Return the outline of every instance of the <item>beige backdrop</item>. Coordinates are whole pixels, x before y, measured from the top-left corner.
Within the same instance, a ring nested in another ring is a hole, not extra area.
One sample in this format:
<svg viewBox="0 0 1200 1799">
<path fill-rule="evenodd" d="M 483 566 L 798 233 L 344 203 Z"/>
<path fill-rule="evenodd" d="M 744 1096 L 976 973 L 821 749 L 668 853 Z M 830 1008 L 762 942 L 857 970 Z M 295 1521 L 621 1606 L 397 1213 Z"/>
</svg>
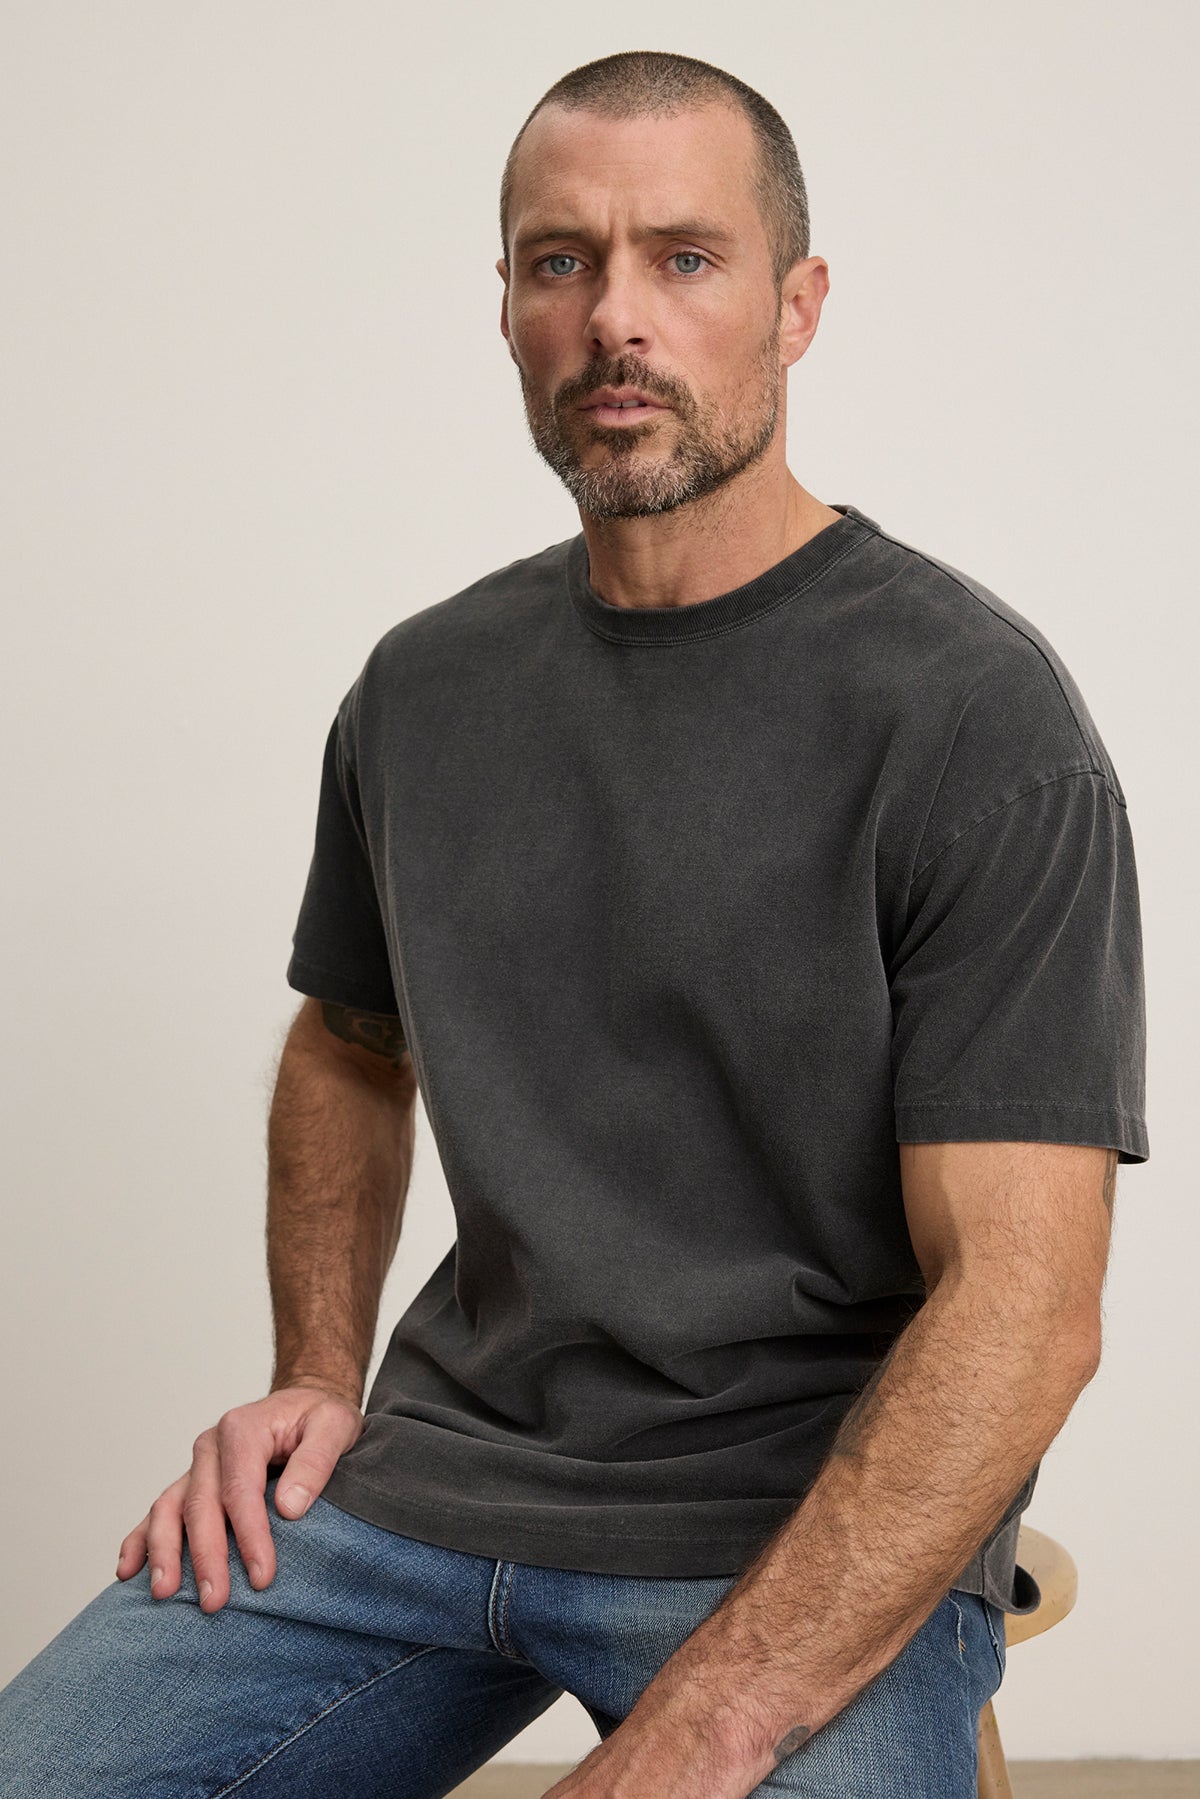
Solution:
<svg viewBox="0 0 1200 1799">
<path fill-rule="evenodd" d="M 265 1390 L 270 1338 L 264 1259 L 264 1122 L 274 1058 L 298 999 L 283 978 L 311 846 L 321 751 L 332 712 L 374 642 L 394 620 L 578 529 L 578 513 L 527 443 L 516 374 L 499 332 L 497 186 L 508 144 L 539 93 L 570 66 L 621 48 L 677 49 L 721 64 L 767 94 L 794 129 L 832 287 L 816 341 L 791 374 L 791 465 L 803 484 L 982 579 L 1045 631 L 1080 684 L 1126 789 L 1141 876 L 1148 973 L 1150 1163 L 1120 1172 L 1103 1364 L 1045 1463 L 1029 1521 L 1067 1542 L 1081 1568 L 1080 1602 L 1065 1626 L 1014 1651 L 997 1708 L 1010 1756 L 1197 1756 L 1196 1224 L 1196 821 L 1186 722 L 1195 692 L 1197 586 L 1189 544 L 1196 476 L 1194 9 L 1183 4 L 727 4 L 474 7 L 286 0 L 8 0 L 0 9 L 0 115 L 5 763 L 3 1401 L 1 1683 L 113 1577 L 118 1546 L 222 1411 Z M 408 1218 L 381 1312 L 379 1343 L 453 1239 L 452 1213 L 424 1117 Z M 584 1709 L 566 1695 L 504 1752 L 513 1759 L 574 1759 L 595 1740 Z"/>
</svg>

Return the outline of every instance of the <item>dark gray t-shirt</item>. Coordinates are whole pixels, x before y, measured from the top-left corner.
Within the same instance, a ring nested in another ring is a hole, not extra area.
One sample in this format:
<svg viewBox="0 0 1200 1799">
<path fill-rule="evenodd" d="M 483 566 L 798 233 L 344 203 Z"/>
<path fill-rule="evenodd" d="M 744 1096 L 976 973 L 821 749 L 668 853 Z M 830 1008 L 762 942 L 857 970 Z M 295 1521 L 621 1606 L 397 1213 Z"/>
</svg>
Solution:
<svg viewBox="0 0 1200 1799">
<path fill-rule="evenodd" d="M 895 538 L 851 505 L 841 518 L 746 586 L 681 608 L 612 607 L 592 590 L 583 534 L 498 570 L 387 630 L 339 706 L 326 743 L 315 847 L 286 979 L 312 997 L 399 1014 L 456 1214 L 457 1239 L 397 1325 L 366 1402 L 366 1431 L 335 1467 L 325 1496 L 365 1520 L 448 1547 L 547 1566 L 643 1575 L 706 1576 L 738 1572 L 803 1499 L 848 1408 L 925 1296 L 903 1208 L 897 1142 L 1013 1139 L 1117 1146 L 1122 1163 L 1145 1162 L 1145 1017 L 1137 876 L 1124 793 L 1075 683 L 1041 632 L 977 581 Z M 1035 1606 L 1038 1588 L 1013 1557 L 1035 1467 L 992 1536 L 955 1582 L 1015 1612 Z"/>
</svg>

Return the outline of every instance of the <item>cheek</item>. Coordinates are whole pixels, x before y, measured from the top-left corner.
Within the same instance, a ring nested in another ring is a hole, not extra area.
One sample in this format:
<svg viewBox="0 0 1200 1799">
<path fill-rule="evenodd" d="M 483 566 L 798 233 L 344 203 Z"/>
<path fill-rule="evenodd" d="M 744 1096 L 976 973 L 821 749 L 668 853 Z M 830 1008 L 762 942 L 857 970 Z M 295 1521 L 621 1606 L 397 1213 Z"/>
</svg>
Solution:
<svg viewBox="0 0 1200 1799">
<path fill-rule="evenodd" d="M 563 354 L 564 348 L 581 328 L 561 299 L 554 303 L 534 294 L 509 305 L 509 334 L 523 361 L 543 363 Z"/>
<path fill-rule="evenodd" d="M 657 348 L 667 366 L 677 369 L 697 394 L 705 393 L 718 403 L 736 398 L 755 382 L 756 351 L 761 335 L 758 321 L 722 305 L 715 294 L 694 294 L 676 299 L 661 312 L 656 336 Z"/>
</svg>

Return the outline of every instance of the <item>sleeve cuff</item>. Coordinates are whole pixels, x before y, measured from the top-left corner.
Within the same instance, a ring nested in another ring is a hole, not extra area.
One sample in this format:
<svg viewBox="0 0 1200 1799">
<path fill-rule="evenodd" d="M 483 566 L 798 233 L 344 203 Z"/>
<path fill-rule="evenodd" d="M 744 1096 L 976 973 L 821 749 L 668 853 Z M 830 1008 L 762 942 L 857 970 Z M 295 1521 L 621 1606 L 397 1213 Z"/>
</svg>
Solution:
<svg viewBox="0 0 1200 1799">
<path fill-rule="evenodd" d="M 362 977 L 329 970 L 294 953 L 287 966 L 286 979 L 289 986 L 306 995 L 335 1004 L 343 1005 L 394 1017 L 399 1015 L 394 992 L 390 985 L 385 988 Z"/>
<path fill-rule="evenodd" d="M 1149 1157 L 1148 1130 L 1143 1116 L 1108 1107 L 996 1102 L 931 1101 L 906 1103 L 894 1108 L 897 1142 L 1001 1141 L 1037 1141 L 1117 1148 L 1119 1163 L 1144 1163 Z"/>
</svg>

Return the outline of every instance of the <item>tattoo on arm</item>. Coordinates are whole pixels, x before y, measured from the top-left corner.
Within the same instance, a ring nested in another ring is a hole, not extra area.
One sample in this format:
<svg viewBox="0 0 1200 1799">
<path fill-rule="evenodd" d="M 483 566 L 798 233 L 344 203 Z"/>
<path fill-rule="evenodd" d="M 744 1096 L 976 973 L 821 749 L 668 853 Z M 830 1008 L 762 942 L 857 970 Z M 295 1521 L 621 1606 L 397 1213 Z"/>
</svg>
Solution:
<svg viewBox="0 0 1200 1799">
<path fill-rule="evenodd" d="M 388 1061 L 392 1067 L 399 1069 L 407 1048 L 399 1017 L 325 1002 L 321 1002 L 324 1023 L 331 1032 L 348 1043 L 368 1049 Z"/>
<path fill-rule="evenodd" d="M 777 1764 L 805 1742 L 813 1733 L 811 1727 L 801 1724 L 794 1727 L 787 1734 L 774 1748 L 773 1753 Z"/>
</svg>

